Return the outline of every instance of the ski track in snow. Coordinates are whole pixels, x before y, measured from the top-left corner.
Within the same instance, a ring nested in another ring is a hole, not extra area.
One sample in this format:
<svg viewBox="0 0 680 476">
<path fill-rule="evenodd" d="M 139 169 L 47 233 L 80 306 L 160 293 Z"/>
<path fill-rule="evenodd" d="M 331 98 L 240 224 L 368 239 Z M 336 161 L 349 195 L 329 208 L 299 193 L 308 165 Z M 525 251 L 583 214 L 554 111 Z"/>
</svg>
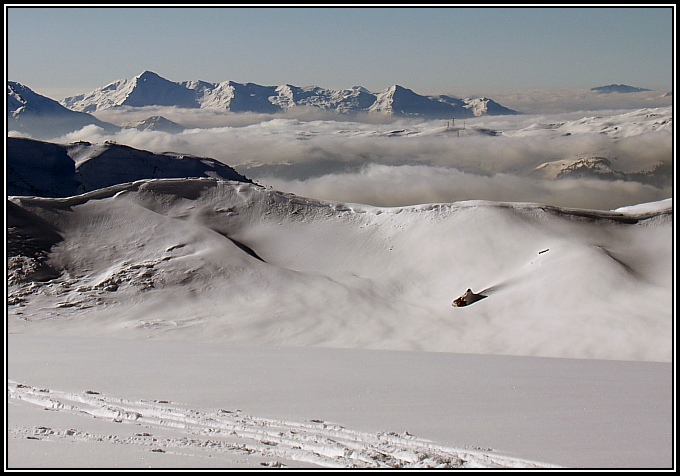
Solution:
<svg viewBox="0 0 680 476">
<path fill-rule="evenodd" d="M 61 439 L 73 442 L 100 442 L 122 445 L 136 445 L 157 453 L 191 454 L 206 456 L 219 453 L 245 454 L 273 459 L 261 462 L 261 466 L 286 467 L 282 460 L 308 463 L 322 467 L 341 468 L 552 468 L 557 466 L 495 454 L 489 449 L 474 450 L 442 446 L 407 433 L 388 432 L 366 433 L 316 419 L 302 422 L 274 420 L 247 415 L 240 410 L 201 410 L 165 400 L 142 400 L 136 401 L 108 396 L 89 390 L 79 394 L 22 384 L 9 380 L 8 385 L 8 398 L 41 406 L 46 410 L 65 412 L 120 423 L 133 425 L 139 429 L 128 437 L 90 433 L 72 428 L 58 429 L 42 426 L 31 428 L 13 428 L 8 430 L 14 437 L 40 440 Z M 163 432 L 164 436 L 154 436 L 152 431 Z"/>
</svg>

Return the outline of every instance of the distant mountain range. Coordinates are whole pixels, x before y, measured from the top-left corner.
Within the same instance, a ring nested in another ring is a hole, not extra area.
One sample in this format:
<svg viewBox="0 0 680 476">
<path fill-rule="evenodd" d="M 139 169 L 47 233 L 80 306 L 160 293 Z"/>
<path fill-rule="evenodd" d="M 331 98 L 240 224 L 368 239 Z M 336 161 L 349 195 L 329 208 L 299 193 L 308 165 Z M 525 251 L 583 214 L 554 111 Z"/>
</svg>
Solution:
<svg viewBox="0 0 680 476">
<path fill-rule="evenodd" d="M 252 83 L 241 84 L 230 81 L 219 83 L 210 83 L 203 81 L 172 82 L 151 71 L 146 71 L 129 80 L 125 79 L 117 81 L 89 93 L 64 99 L 61 104 L 70 110 L 89 113 L 118 106 L 142 107 L 147 106 L 174 106 L 184 108 L 220 109 L 235 112 L 276 113 L 286 111 L 296 107 L 312 107 L 344 113 L 366 112 L 400 116 L 421 116 L 427 118 L 466 118 L 484 115 L 497 115 L 518 114 L 518 112 L 505 107 L 488 98 L 462 99 L 444 95 L 434 96 L 424 96 L 398 85 L 392 86 L 379 93 L 373 93 L 358 85 L 348 89 L 327 89 L 316 86 L 300 87 L 287 84 L 279 86 L 263 86 Z"/>
<path fill-rule="evenodd" d="M 612 93 L 630 93 L 650 91 L 650 89 L 635 87 L 622 84 L 613 84 L 609 85 L 591 88 L 591 91 L 607 94 Z"/>
<path fill-rule="evenodd" d="M 519 113 L 485 97 L 461 99 L 446 95 L 424 96 L 397 84 L 375 94 L 360 86 L 339 90 L 321 88 L 316 86 L 300 87 L 286 84 L 281 86 L 263 86 L 251 83 L 188 81 L 178 83 L 167 80 L 152 72 L 147 71 L 129 80 L 120 80 L 86 94 L 67 98 L 59 102 L 34 92 L 27 86 L 11 81 L 7 83 L 7 113 L 9 130 L 27 134 L 38 139 L 54 138 L 78 130 L 90 124 L 100 127 L 110 134 L 122 128 L 100 120 L 89 113 L 117 107 L 172 106 L 180 108 L 203 109 L 274 114 L 305 107 L 317 108 L 342 114 L 361 113 L 430 119 L 470 118 L 485 115 L 513 115 Z M 122 126 L 144 130 L 160 130 L 168 132 L 180 132 L 184 127 L 160 116 L 153 116 L 145 120 Z"/>
</svg>

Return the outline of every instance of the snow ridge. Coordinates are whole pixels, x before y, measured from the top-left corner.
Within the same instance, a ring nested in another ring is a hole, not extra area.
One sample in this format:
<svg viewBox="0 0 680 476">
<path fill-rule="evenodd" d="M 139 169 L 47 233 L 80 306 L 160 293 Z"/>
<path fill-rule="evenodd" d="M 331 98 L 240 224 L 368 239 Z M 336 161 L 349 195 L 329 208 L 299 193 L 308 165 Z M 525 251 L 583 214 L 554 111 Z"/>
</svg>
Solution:
<svg viewBox="0 0 680 476">
<path fill-rule="evenodd" d="M 8 218 L 8 246 L 15 250 L 10 258 L 9 317 L 14 326 L 24 326 L 21 316 L 52 320 L 53 316 L 91 314 L 91 307 L 115 329 L 90 329 L 126 337 L 178 335 L 237 343 L 254 339 L 263 344 L 481 353 L 632 360 L 667 361 L 672 353 L 666 336 L 672 321 L 667 299 L 672 287 L 672 203 L 619 212 L 563 208 L 536 204 L 475 201 L 390 208 L 317 201 L 252 184 L 208 178 L 186 179 L 174 178 L 121 184 L 69 198 L 12 197 Z M 451 301 L 469 288 L 487 298 L 464 308 L 451 308 Z M 50 274 L 49 283 L 30 278 L 37 273 Z M 55 230 L 59 235 L 45 242 L 46 230 Z M 34 314 L 47 306 L 55 311 L 50 315 Z M 21 249 L 28 242 L 36 242 L 36 249 Z M 504 227 L 503 239 L 497 237 L 497 227 Z M 118 312 L 135 302 L 131 312 Z M 166 298 L 171 294 L 174 300 L 168 309 Z M 628 325 L 617 325 L 623 317 Z"/>
</svg>

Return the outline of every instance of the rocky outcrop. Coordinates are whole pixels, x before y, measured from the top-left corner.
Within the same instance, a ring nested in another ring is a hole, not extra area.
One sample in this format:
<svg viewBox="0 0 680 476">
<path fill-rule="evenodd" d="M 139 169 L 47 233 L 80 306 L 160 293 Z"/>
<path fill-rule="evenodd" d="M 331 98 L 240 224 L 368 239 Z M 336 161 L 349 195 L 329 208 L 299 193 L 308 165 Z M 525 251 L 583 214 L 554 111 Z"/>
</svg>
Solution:
<svg viewBox="0 0 680 476">
<path fill-rule="evenodd" d="M 488 297 L 482 294 L 477 294 L 473 293 L 469 287 L 466 292 L 462 295 L 454 300 L 452 304 L 453 307 L 464 307 L 483 299 Z"/>
</svg>

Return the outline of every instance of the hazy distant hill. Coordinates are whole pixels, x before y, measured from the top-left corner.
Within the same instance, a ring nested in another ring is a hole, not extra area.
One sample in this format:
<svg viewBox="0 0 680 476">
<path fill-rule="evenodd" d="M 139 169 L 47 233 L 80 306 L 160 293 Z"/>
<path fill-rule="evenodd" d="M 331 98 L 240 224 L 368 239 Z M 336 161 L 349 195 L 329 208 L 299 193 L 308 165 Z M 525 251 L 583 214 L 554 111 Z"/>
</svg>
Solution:
<svg viewBox="0 0 680 476">
<path fill-rule="evenodd" d="M 622 84 L 612 84 L 609 85 L 591 88 L 591 91 L 595 91 L 599 93 L 609 94 L 610 93 L 630 93 L 650 91 L 649 89 L 642 88 L 630 86 Z"/>
<path fill-rule="evenodd" d="M 185 127 L 162 116 L 155 115 L 143 120 L 130 123 L 123 126 L 124 128 L 142 130 L 159 131 L 171 133 L 178 133 L 184 131 Z"/>
<path fill-rule="evenodd" d="M 8 129 L 25 133 L 37 138 L 54 138 L 81 129 L 86 126 L 92 124 L 102 128 L 108 132 L 114 132 L 120 129 L 116 126 L 102 121 L 89 114 L 68 109 L 56 101 L 36 93 L 26 86 L 10 80 L 7 84 L 7 115 Z"/>
<path fill-rule="evenodd" d="M 236 112 L 276 113 L 296 107 L 312 107 L 344 113 L 364 112 L 403 116 L 419 116 L 435 118 L 461 118 L 485 115 L 517 114 L 518 113 L 486 98 L 471 98 L 461 99 L 448 96 L 424 96 L 398 85 L 394 85 L 377 94 L 357 85 L 348 89 L 328 89 L 316 86 L 302 87 L 287 84 L 279 86 L 263 86 L 252 83 L 243 84 L 230 81 L 219 83 L 210 83 L 203 81 L 171 82 L 150 71 L 146 71 L 129 80 L 120 80 L 86 94 L 67 98 L 60 103 L 75 111 L 92 112 L 119 106 L 175 106 L 183 108 L 215 108 Z"/>
</svg>

